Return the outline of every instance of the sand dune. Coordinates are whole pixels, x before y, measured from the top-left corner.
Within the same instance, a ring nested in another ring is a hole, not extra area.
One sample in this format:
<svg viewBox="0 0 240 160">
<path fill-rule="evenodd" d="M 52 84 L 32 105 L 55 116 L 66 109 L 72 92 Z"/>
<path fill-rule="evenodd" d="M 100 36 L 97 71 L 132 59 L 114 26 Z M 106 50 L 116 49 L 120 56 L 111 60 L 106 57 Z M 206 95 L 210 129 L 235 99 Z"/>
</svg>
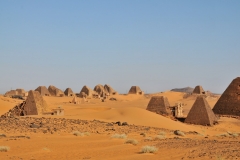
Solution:
<svg viewBox="0 0 240 160">
<path fill-rule="evenodd" d="M 18 129 L 14 133 L 8 130 L 7 135 L 9 136 L 30 135 L 32 139 L 16 138 L 19 141 L 11 141 L 11 138 L 3 139 L 0 138 L 0 144 L 12 147 L 10 151 L 0 155 L 0 159 L 13 159 L 17 157 L 24 159 L 64 159 L 117 159 L 143 159 L 180 159 L 183 157 L 188 160 L 189 155 L 195 156 L 195 159 L 201 159 L 202 152 L 207 153 L 216 157 L 223 149 L 204 150 L 204 147 L 213 145 L 213 140 L 220 146 L 229 148 L 228 144 L 232 143 L 230 147 L 233 150 L 239 144 L 235 141 L 240 139 L 231 140 L 229 137 L 227 143 L 224 140 L 218 141 L 220 139 L 216 135 L 227 133 L 240 133 L 240 121 L 233 118 L 221 118 L 218 125 L 212 127 L 186 124 L 154 113 L 146 110 L 149 101 L 152 96 L 166 96 L 172 106 L 179 102 L 184 103 L 184 114 L 187 115 L 197 97 L 183 98 L 184 93 L 169 91 L 163 92 L 143 96 L 129 95 L 118 95 L 112 96 L 118 101 L 109 101 L 103 102 L 99 99 L 88 99 L 89 102 L 85 102 L 80 98 L 76 98 L 82 103 L 78 104 L 70 103 L 74 97 L 44 97 L 50 109 L 61 106 L 65 111 L 65 116 L 43 116 L 55 119 L 63 119 L 61 118 L 76 120 L 81 119 L 93 123 L 98 122 L 92 120 L 97 120 L 111 123 L 119 121 L 128 123 L 135 126 L 128 126 L 133 129 L 126 130 L 126 127 L 117 125 L 109 126 L 99 123 L 102 127 L 97 129 L 98 125 L 94 126 L 86 124 L 82 127 L 83 131 L 88 131 L 92 134 L 86 137 L 77 137 L 72 135 L 71 127 L 76 128 L 76 126 L 66 126 L 71 131 L 57 132 L 48 132 L 43 134 L 41 130 L 36 133 L 30 127 L 29 132 L 24 133 Z M 22 101 L 6 97 L 0 96 L 0 114 L 3 114 Z M 128 132 L 128 138 L 134 138 L 140 142 L 137 146 L 126 144 L 124 139 L 112 139 L 111 135 L 115 133 L 124 133 Z M 143 145 L 154 145 L 160 147 L 160 151 L 155 154 L 139 154 Z M 188 135 L 179 139 L 174 138 L 173 130 L 180 130 L 184 132 L 195 131 L 200 134 Z M 166 130 L 167 140 L 154 140 L 160 130 Z M 211 107 L 213 107 L 218 98 L 208 97 L 207 100 Z M 232 153 L 224 152 L 225 156 L 237 155 L 235 152 Z M 146 132 L 148 137 L 141 136 L 140 132 Z M 195 152 L 191 154 L 188 150 L 194 148 Z M 39 118 L 44 117 L 41 115 L 37 116 L 28 116 Z M 1 133 L 5 133 L 5 130 L 0 130 Z M 20 141 L 22 147 L 18 147 Z M 186 150 L 181 149 L 185 145 Z M 105 130 L 110 128 L 116 130 Z M 64 130 L 64 126 L 59 128 Z M 149 138 L 153 140 L 145 140 Z M 192 148 L 187 147 L 192 145 Z M 70 123 L 65 125 L 72 125 Z M 96 135 L 96 129 L 98 131 Z M 204 138 L 206 135 L 207 139 Z"/>
</svg>

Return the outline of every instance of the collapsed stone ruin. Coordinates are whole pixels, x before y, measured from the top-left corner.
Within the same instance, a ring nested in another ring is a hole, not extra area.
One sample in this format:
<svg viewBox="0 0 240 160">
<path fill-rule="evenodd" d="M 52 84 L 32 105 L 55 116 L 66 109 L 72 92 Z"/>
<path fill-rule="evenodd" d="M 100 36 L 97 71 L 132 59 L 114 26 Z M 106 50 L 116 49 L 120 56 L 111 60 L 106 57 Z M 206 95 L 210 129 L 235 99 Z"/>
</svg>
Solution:
<svg viewBox="0 0 240 160">
<path fill-rule="evenodd" d="M 175 107 L 173 108 L 174 110 L 174 116 L 177 118 L 183 118 L 184 117 L 183 112 L 183 103 L 176 103 Z"/>
<path fill-rule="evenodd" d="M 20 96 L 24 97 L 28 96 L 28 92 L 27 92 L 23 89 L 18 89 L 14 90 L 11 90 L 6 92 L 4 95 L 9 97 L 16 96 Z"/>
</svg>

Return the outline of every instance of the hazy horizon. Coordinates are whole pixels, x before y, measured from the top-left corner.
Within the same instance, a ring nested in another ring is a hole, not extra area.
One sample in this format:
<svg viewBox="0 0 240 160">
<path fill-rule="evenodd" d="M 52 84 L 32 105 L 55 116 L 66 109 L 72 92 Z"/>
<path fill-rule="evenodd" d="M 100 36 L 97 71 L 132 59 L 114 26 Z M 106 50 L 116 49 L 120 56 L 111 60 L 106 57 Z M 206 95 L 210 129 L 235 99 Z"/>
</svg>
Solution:
<svg viewBox="0 0 240 160">
<path fill-rule="evenodd" d="M 11 0 L 7 1 L 0 1 L 0 71 L 1 75 L 0 86 L 0 93 L 4 94 L 8 90 L 19 88 L 27 90 L 34 89 L 42 85 L 46 86 L 53 85 L 63 90 L 69 87 L 78 93 L 85 84 L 93 89 L 96 84 L 109 84 L 120 93 L 126 93 L 134 85 L 140 86 L 142 90 L 148 93 L 159 92 L 175 88 L 192 87 L 202 85 L 204 89 L 216 93 L 222 93 L 234 78 L 239 77 L 240 41 L 240 1 L 234 0 L 230 1 L 218 0 L 209 1 L 205 0 L 194 1 L 188 0 L 179 1 L 175 0 L 169 1 L 150 0 L 114 1 L 107 0 L 101 1 L 92 0 L 86 1 L 45 1 L 33 1 L 29 0 L 17 1 Z"/>
</svg>

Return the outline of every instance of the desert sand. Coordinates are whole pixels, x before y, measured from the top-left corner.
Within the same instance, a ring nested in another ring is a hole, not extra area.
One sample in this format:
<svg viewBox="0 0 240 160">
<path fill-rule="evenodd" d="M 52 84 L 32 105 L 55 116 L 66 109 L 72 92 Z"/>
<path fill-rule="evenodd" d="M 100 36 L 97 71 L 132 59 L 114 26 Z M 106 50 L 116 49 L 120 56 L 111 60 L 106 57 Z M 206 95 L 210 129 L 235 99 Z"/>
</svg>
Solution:
<svg viewBox="0 0 240 160">
<path fill-rule="evenodd" d="M 114 95 L 109 97 L 115 97 L 118 101 L 109 101 L 103 102 L 99 99 L 89 99 L 89 102 L 84 102 L 79 98 L 80 104 L 76 104 L 70 103 L 74 97 L 52 97 L 44 96 L 45 100 L 51 109 L 61 106 L 65 111 L 65 116 L 29 116 L 11 119 L 12 120 L 1 120 L 0 133 L 0 146 L 7 146 L 11 149 L 7 152 L 0 152 L 0 159 L 33 159 L 37 160 L 46 159 L 69 159 L 73 160 L 82 159 L 89 159 L 93 160 L 104 159 L 155 159 L 240 159 L 240 140 L 239 136 L 233 136 L 240 132 L 240 119 L 221 117 L 218 124 L 212 127 L 208 126 L 194 125 L 186 124 L 179 121 L 175 121 L 167 117 L 162 116 L 146 110 L 147 105 L 151 97 L 157 95 L 167 96 L 171 106 L 178 102 L 184 103 L 184 110 L 183 114 L 187 115 L 197 97 L 183 98 L 184 93 L 169 91 L 157 93 L 146 95 Z M 17 104 L 23 101 L 6 97 L 0 96 L 0 115 L 5 113 Z M 150 153 L 144 154 L 140 152 L 142 147 L 148 145 L 158 147 L 158 152 L 152 154 Z M 206 98 L 212 108 L 220 96 Z M 127 139 L 135 139 L 139 143 L 135 145 L 125 143 Z M 186 136 L 178 136 L 174 134 L 175 129 L 184 132 Z M 127 138 L 113 138 L 113 134 L 125 134 Z M 114 123 L 118 121 L 129 123 L 125 126 L 119 126 Z M 87 134 L 80 136 L 73 135 L 74 131 L 78 131 Z M 165 133 L 164 138 L 155 138 L 161 133 Z M 34 122 L 38 127 L 30 127 Z"/>
</svg>

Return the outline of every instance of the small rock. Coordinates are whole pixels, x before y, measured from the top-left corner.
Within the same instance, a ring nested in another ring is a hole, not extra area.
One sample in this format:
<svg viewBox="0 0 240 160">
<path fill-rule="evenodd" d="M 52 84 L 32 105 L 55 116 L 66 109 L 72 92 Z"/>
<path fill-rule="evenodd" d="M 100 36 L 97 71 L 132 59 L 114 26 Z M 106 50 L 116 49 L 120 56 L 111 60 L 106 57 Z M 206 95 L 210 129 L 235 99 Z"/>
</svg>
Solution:
<svg viewBox="0 0 240 160">
<path fill-rule="evenodd" d="M 122 125 L 123 126 L 129 125 L 128 124 L 127 122 L 123 122 Z"/>
</svg>

